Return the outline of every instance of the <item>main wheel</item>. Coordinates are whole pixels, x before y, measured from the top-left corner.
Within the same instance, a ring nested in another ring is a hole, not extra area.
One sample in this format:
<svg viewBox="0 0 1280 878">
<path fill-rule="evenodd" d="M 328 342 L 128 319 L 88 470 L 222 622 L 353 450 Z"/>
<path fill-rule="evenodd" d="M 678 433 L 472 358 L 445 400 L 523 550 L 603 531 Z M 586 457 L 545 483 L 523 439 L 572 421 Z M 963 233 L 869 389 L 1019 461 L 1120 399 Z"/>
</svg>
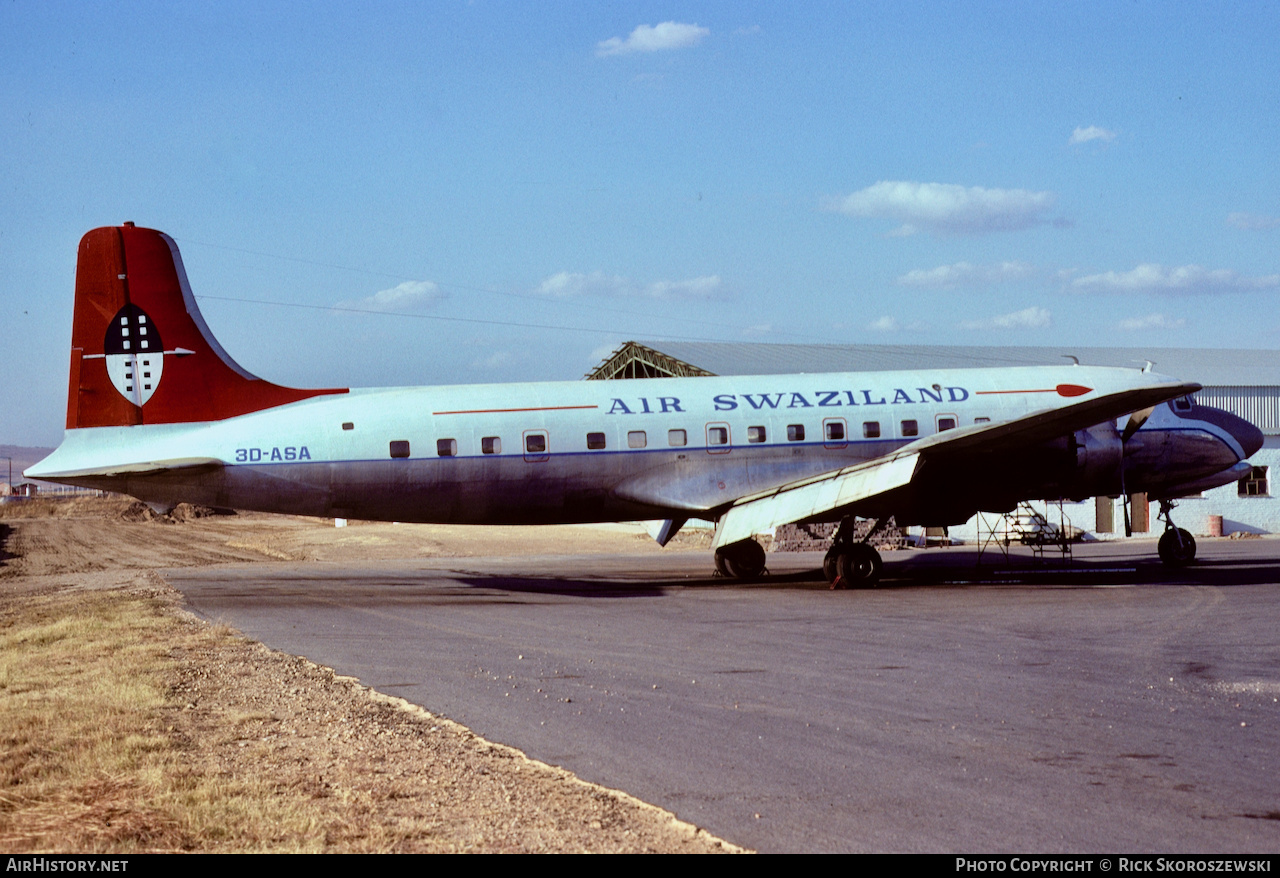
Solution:
<svg viewBox="0 0 1280 878">
<path fill-rule="evenodd" d="M 1171 529 L 1166 530 L 1159 540 L 1158 545 L 1158 553 L 1165 566 L 1177 568 L 1187 566 L 1195 560 L 1196 552 L 1196 542 L 1190 533 L 1184 529 Z"/>
<path fill-rule="evenodd" d="M 744 581 L 750 581 L 760 578 L 766 566 L 766 554 L 764 548 L 752 538 L 727 547 L 717 551 L 717 559 L 722 557 L 724 566 L 729 576 Z"/>
<path fill-rule="evenodd" d="M 728 579 L 731 575 L 728 568 L 726 555 L 723 549 L 717 549 L 714 553 L 714 563 L 717 574 Z"/>
<path fill-rule="evenodd" d="M 839 555 L 834 548 L 825 553 L 823 564 L 823 573 L 828 582 L 834 584 L 839 575 L 838 564 Z"/>
<path fill-rule="evenodd" d="M 882 560 L 878 552 L 871 546 L 864 543 L 858 543 L 850 546 L 841 552 L 838 558 L 837 567 L 840 576 L 849 588 L 872 588 L 879 582 L 882 572 Z"/>
</svg>

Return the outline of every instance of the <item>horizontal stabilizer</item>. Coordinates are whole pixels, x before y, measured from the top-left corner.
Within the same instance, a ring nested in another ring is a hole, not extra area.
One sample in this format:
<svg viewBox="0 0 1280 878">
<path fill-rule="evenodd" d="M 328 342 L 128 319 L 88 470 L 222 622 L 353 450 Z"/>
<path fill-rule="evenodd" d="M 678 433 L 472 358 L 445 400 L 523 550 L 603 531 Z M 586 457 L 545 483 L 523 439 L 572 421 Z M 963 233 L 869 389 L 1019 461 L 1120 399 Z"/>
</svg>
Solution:
<svg viewBox="0 0 1280 878">
<path fill-rule="evenodd" d="M 197 457 L 195 458 L 182 458 L 154 461 L 143 461 L 99 467 L 65 470 L 55 470 L 43 468 L 48 459 L 26 470 L 23 475 L 27 478 L 55 481 L 89 477 L 107 477 L 130 476 L 180 471 L 192 473 L 203 470 L 212 470 L 224 466 L 223 462 L 217 459 Z"/>
</svg>

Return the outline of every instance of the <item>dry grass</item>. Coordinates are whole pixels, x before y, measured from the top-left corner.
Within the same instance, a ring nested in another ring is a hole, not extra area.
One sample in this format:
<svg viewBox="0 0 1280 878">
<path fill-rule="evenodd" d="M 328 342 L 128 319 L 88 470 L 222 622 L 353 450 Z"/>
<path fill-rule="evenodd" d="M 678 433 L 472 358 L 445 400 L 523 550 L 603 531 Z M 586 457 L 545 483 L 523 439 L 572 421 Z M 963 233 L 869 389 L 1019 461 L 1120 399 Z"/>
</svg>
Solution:
<svg viewBox="0 0 1280 878">
<path fill-rule="evenodd" d="M 6 609 L 0 629 L 0 716 L 4 717 L 0 754 L 0 849 L 134 852 L 188 850 L 219 840 L 236 839 L 241 850 L 274 847 L 281 834 L 303 836 L 310 817 L 271 796 L 267 779 L 242 778 L 230 783 L 192 771 L 192 761 L 174 732 L 172 716 L 180 708 L 171 689 L 178 663 L 167 653 L 175 646 L 201 649 L 199 641 L 231 637 L 227 631 L 179 624 L 158 599 L 110 593 L 43 595 Z"/>
<path fill-rule="evenodd" d="M 228 543 L 252 544 L 258 559 L 278 544 L 291 553 L 326 531 L 312 523 L 130 520 L 115 503 L 92 507 L 51 509 L 0 524 L 0 851 L 27 852 L 132 853 L 154 851 L 619 851 L 689 852 L 734 850 L 731 846 L 621 793 L 595 787 L 404 703 L 380 696 L 303 659 L 274 652 L 223 626 L 209 626 L 177 611 L 178 597 L 151 569 L 182 559 L 187 563 L 216 563 L 241 557 Z"/>
<path fill-rule="evenodd" d="M 12 850 L 169 850 L 185 848 L 184 831 L 170 804 L 174 792 L 163 780 L 178 755 L 164 733 L 166 660 L 156 653 L 149 630 L 166 624 L 156 607 L 143 600 L 109 593 L 91 596 L 43 596 L 7 608 L 0 631 L 0 713 L 4 718 L 0 757 L 0 846 Z"/>
</svg>

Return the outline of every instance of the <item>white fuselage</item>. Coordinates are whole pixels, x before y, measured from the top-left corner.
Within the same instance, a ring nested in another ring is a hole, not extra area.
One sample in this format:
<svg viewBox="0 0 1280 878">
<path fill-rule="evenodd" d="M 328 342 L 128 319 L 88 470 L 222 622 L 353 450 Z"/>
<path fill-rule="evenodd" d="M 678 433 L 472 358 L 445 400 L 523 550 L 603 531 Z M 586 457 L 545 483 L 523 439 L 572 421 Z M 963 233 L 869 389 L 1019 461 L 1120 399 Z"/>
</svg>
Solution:
<svg viewBox="0 0 1280 878">
<path fill-rule="evenodd" d="M 475 523 L 542 523 L 715 516 L 717 510 L 746 495 L 878 456 L 943 430 L 1004 421 L 1071 403 L 1080 388 L 1103 393 L 1165 379 L 1133 370 L 1067 366 L 989 369 L 622 380 L 358 390 L 315 398 L 221 421 L 69 430 L 62 446 L 28 475 L 122 491 L 159 505 L 180 502 L 277 512 L 404 521 Z M 963 507 L 1007 506 L 1008 498 L 1118 492 L 1120 477 L 1093 473 L 1090 484 L 1071 485 L 1079 451 L 1062 443 L 1032 449 L 987 473 L 952 474 L 946 485 L 991 483 L 990 491 L 966 498 Z M 1219 451 L 1168 475 L 1167 482 L 1185 481 L 1227 468 L 1244 456 L 1230 430 L 1197 420 L 1173 425 Z M 955 518 L 964 508 L 940 514 L 901 510 L 908 519 Z"/>
</svg>

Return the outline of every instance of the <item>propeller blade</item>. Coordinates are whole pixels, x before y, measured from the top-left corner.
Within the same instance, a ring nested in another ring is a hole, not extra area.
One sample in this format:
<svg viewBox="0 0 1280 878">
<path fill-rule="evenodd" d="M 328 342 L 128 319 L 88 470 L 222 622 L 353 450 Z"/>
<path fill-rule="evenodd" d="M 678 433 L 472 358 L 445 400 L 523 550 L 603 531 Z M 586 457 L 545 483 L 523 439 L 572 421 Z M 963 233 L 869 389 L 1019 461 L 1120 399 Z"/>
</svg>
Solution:
<svg viewBox="0 0 1280 878">
<path fill-rule="evenodd" d="M 1122 461 L 1120 469 L 1121 494 L 1123 515 L 1126 537 L 1132 537 L 1132 532 L 1130 509 L 1130 498 L 1125 481 L 1125 469 Z"/>
<path fill-rule="evenodd" d="M 1154 405 L 1135 412 L 1131 414 L 1122 434 L 1122 442 L 1127 443 L 1130 438 L 1143 426 L 1154 410 Z"/>
</svg>

